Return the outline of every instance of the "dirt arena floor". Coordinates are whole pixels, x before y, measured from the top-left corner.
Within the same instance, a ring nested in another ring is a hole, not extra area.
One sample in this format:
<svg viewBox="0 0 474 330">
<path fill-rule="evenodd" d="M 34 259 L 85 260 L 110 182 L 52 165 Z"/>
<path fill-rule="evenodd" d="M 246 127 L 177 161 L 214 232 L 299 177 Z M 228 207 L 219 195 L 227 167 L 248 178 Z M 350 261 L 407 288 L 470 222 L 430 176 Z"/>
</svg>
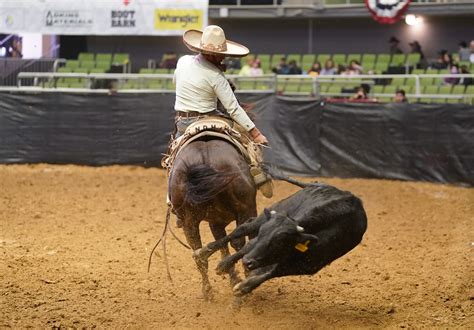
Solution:
<svg viewBox="0 0 474 330">
<path fill-rule="evenodd" d="M 168 241 L 170 264 L 173 282 L 167 280 L 161 249 L 155 256 L 151 271 L 147 273 L 148 256 L 164 225 L 166 183 L 164 170 L 129 167 L 106 167 L 98 168 L 47 165 L 19 166 L 0 166 L 0 328 L 98 327 L 103 328 L 281 328 L 296 329 L 319 328 L 410 328 L 415 327 L 472 328 L 474 323 L 473 307 L 474 299 L 474 189 L 424 183 L 352 179 L 320 179 L 342 189 L 350 190 L 364 201 L 370 225 L 361 245 L 313 276 L 279 278 L 265 283 L 249 297 L 239 312 L 231 308 L 232 294 L 227 280 L 210 271 L 216 300 L 209 303 L 201 299 L 200 278 L 190 253 L 170 237 Z M 269 201 L 259 196 L 259 210 L 298 190 L 288 183 L 276 183 L 276 197 Z M 204 241 L 211 241 L 208 227 L 203 224 Z M 210 263 L 213 270 L 219 257 L 217 253 Z"/>
</svg>

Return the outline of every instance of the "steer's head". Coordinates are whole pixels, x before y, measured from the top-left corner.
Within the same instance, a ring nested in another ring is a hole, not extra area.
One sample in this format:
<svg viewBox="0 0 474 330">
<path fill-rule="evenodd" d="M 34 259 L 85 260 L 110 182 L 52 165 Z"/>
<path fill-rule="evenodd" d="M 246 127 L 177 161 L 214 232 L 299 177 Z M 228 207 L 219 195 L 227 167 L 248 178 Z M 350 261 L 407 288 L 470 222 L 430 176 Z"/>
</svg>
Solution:
<svg viewBox="0 0 474 330">
<path fill-rule="evenodd" d="M 246 268 L 250 270 L 280 262 L 286 259 L 289 255 L 295 251 L 302 253 L 306 252 L 310 244 L 318 240 L 317 236 L 306 233 L 303 227 L 299 226 L 296 221 L 283 214 L 265 209 L 264 211 L 267 221 L 260 228 L 257 236 L 253 241 L 253 248 L 244 256 L 243 261 Z"/>
</svg>

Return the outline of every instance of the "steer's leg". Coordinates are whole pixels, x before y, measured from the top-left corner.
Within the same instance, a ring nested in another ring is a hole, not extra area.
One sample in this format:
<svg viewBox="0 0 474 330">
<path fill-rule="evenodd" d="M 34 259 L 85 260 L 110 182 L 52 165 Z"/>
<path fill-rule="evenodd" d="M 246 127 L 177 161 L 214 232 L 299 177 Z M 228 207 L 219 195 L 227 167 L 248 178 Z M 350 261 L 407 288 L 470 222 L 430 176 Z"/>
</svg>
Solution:
<svg viewBox="0 0 474 330">
<path fill-rule="evenodd" d="M 185 221 L 183 229 L 188 243 L 194 252 L 195 251 L 201 248 L 202 244 L 200 235 L 199 230 L 199 221 L 193 222 L 189 221 Z M 211 288 L 208 276 L 208 264 L 207 260 L 203 260 L 199 258 L 196 258 L 193 253 L 194 259 L 198 269 L 202 277 L 202 290 L 203 296 L 205 300 L 212 300 L 211 292 Z"/>
<path fill-rule="evenodd" d="M 226 236 L 226 233 L 224 225 L 210 224 L 211 231 L 215 239 L 217 240 L 221 239 Z M 230 281 L 231 287 L 233 287 L 238 283 L 241 281 L 241 280 L 236 269 L 234 265 L 233 265 L 229 268 L 228 272 L 230 277 Z M 228 245 L 226 243 L 225 247 L 220 248 L 221 254 L 221 256 L 222 260 L 229 256 L 230 254 Z"/>
<path fill-rule="evenodd" d="M 255 219 L 252 219 L 240 225 L 233 231 L 228 235 L 220 239 L 210 243 L 198 250 L 194 252 L 195 257 L 206 260 L 214 253 L 218 250 L 226 246 L 230 242 L 239 238 L 247 236 L 255 236 L 258 234 L 258 230 L 263 221 L 259 221 Z"/>
<path fill-rule="evenodd" d="M 275 277 L 276 271 L 278 264 L 274 264 L 269 266 L 257 269 L 251 272 L 247 278 L 238 284 L 233 288 L 234 295 L 241 296 L 249 293 L 252 291 L 264 282 L 274 277 Z"/>
<path fill-rule="evenodd" d="M 251 240 L 242 248 L 234 254 L 229 256 L 222 260 L 221 261 L 218 265 L 216 269 L 217 274 L 222 274 L 228 272 L 235 264 L 239 260 L 247 253 L 251 250 L 254 245 L 255 241 Z"/>
</svg>

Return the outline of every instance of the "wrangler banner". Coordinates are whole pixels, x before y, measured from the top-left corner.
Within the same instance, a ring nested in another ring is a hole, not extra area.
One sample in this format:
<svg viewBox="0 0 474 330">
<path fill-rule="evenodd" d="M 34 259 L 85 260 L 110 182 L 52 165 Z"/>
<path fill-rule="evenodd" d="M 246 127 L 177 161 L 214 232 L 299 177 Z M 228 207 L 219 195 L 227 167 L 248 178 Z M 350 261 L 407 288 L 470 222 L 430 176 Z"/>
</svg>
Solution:
<svg viewBox="0 0 474 330">
<path fill-rule="evenodd" d="M 203 29 L 208 23 L 208 0 L 111 0 L 89 1 L 65 0 L 1 0 L 0 5 L 0 33 L 31 33 L 75 35 L 181 35 L 186 29 Z"/>
</svg>

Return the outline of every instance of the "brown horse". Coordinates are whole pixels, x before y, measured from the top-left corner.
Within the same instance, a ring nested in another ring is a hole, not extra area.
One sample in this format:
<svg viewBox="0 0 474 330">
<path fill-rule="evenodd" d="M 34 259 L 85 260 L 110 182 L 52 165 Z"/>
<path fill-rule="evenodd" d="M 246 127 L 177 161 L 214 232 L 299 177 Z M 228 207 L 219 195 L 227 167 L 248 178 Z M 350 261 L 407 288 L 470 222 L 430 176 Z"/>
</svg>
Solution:
<svg viewBox="0 0 474 330">
<path fill-rule="evenodd" d="M 195 251 L 202 247 L 199 225 L 201 221 L 208 221 L 213 237 L 217 240 L 226 236 L 225 228 L 231 221 L 236 221 L 237 226 L 257 215 L 256 204 L 256 188 L 247 163 L 243 156 L 238 152 L 236 148 L 226 141 L 217 139 L 205 139 L 192 142 L 181 150 L 176 159 L 169 178 L 169 196 L 178 220 L 182 225 L 188 244 Z M 211 289 L 208 277 L 208 261 L 194 258 L 202 278 L 202 289 L 203 295 L 206 300 L 211 298 Z M 229 273 L 232 287 L 241 281 L 236 271 L 233 267 Z M 240 240 L 231 241 L 232 248 L 238 250 L 244 246 L 245 240 Z M 229 250 L 227 246 L 221 249 L 222 258 L 229 256 Z"/>
</svg>

